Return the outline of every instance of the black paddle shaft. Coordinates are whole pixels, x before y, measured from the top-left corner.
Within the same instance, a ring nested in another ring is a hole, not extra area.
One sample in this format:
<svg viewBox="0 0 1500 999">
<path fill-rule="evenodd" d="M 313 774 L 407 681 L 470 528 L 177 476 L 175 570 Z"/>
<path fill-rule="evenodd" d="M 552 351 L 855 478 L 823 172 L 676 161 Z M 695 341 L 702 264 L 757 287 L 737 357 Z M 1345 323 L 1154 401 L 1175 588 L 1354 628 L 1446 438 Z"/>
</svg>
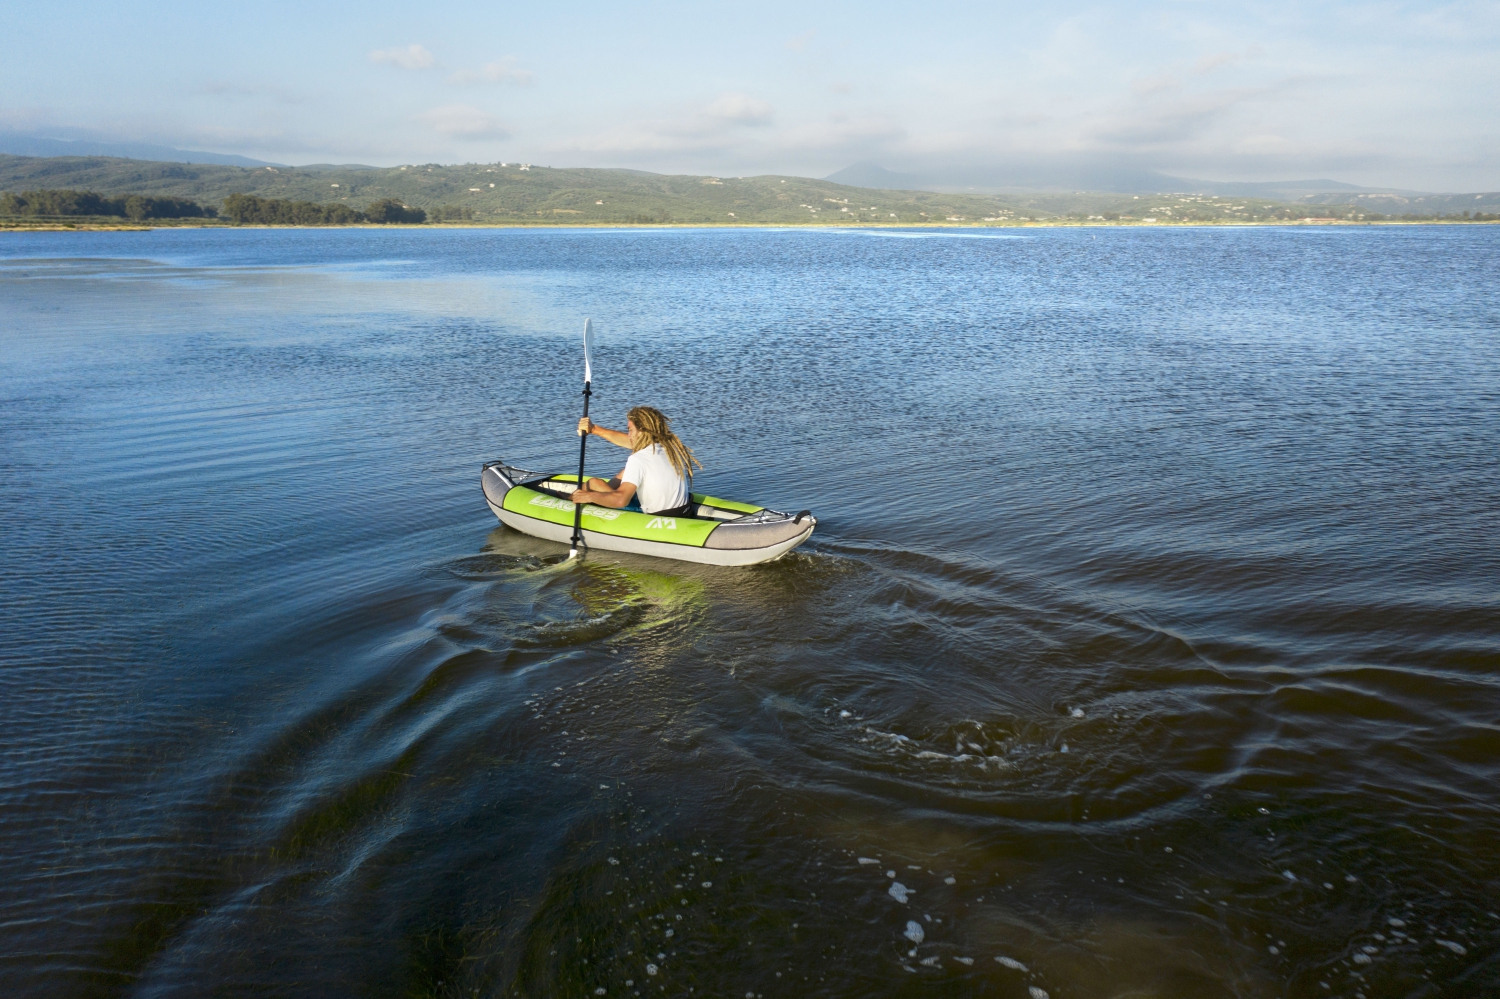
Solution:
<svg viewBox="0 0 1500 999">
<path fill-rule="evenodd" d="M 578 478 L 578 489 L 587 489 L 584 473 L 586 448 L 588 433 L 581 434 L 580 447 L 580 456 Z M 572 540 L 572 548 L 576 551 L 582 541 L 581 530 L 582 503 L 576 503 L 575 508 L 575 522 Z M 583 417 L 588 418 L 591 393 L 591 383 L 586 380 L 583 392 L 584 403 L 583 408 Z"/>
</svg>

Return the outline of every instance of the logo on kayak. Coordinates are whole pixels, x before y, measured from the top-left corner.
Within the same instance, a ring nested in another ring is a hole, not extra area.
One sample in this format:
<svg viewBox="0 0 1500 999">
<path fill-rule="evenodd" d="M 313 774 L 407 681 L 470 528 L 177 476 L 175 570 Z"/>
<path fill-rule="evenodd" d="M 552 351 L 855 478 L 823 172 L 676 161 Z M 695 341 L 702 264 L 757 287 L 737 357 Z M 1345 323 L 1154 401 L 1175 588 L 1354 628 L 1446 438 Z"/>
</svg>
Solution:
<svg viewBox="0 0 1500 999">
<path fill-rule="evenodd" d="M 674 518 L 665 518 L 657 517 L 648 522 L 646 526 L 649 529 L 664 529 L 675 530 L 677 525 Z"/>
<path fill-rule="evenodd" d="M 569 513 L 573 512 L 575 507 L 572 502 L 545 495 L 539 495 L 530 500 L 530 505 L 537 506 Z M 586 504 L 583 512 L 584 516 L 607 521 L 612 521 L 620 517 L 620 511 L 592 506 Z"/>
</svg>

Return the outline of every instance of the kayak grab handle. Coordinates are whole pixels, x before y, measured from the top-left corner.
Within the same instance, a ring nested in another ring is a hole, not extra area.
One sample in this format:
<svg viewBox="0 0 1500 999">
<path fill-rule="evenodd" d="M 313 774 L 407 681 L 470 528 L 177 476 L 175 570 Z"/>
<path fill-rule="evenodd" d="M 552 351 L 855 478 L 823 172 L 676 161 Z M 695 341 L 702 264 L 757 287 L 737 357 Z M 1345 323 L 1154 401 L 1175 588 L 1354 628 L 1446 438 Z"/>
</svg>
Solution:
<svg viewBox="0 0 1500 999">
<path fill-rule="evenodd" d="M 799 525 L 803 517 L 811 517 L 811 510 L 803 510 L 796 514 L 793 519 L 793 525 Z"/>
</svg>

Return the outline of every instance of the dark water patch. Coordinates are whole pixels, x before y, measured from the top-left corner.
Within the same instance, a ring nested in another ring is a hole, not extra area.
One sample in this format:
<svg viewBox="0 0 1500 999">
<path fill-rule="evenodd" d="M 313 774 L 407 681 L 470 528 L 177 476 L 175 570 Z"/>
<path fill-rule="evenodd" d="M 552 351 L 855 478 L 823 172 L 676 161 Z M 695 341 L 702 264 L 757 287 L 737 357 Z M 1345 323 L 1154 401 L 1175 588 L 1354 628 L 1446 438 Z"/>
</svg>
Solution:
<svg viewBox="0 0 1500 999">
<path fill-rule="evenodd" d="M 434 570 L 450 573 L 459 579 L 478 580 L 505 576 L 515 571 L 534 571 L 544 568 L 549 562 L 537 556 L 484 554 L 455 559 Z M 555 556 L 549 564 L 559 564 L 565 556 Z"/>
</svg>

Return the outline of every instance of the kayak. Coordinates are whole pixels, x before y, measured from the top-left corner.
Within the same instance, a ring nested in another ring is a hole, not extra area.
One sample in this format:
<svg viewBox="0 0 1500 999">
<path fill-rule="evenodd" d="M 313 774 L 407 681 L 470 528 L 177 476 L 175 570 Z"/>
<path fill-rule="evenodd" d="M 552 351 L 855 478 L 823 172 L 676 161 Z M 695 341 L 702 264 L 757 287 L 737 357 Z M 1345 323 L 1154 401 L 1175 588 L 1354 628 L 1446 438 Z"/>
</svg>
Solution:
<svg viewBox="0 0 1500 999">
<path fill-rule="evenodd" d="M 625 552 L 723 566 L 751 565 L 778 559 L 809 538 L 817 522 L 808 510 L 793 515 L 758 506 L 691 493 L 692 516 L 651 514 L 584 503 L 581 520 L 584 545 L 591 549 Z M 577 487 L 578 475 L 537 473 L 519 469 L 498 460 L 484 464 L 480 480 L 487 504 L 502 523 L 525 534 L 566 544 L 572 540 L 576 507 L 568 498 Z"/>
</svg>

